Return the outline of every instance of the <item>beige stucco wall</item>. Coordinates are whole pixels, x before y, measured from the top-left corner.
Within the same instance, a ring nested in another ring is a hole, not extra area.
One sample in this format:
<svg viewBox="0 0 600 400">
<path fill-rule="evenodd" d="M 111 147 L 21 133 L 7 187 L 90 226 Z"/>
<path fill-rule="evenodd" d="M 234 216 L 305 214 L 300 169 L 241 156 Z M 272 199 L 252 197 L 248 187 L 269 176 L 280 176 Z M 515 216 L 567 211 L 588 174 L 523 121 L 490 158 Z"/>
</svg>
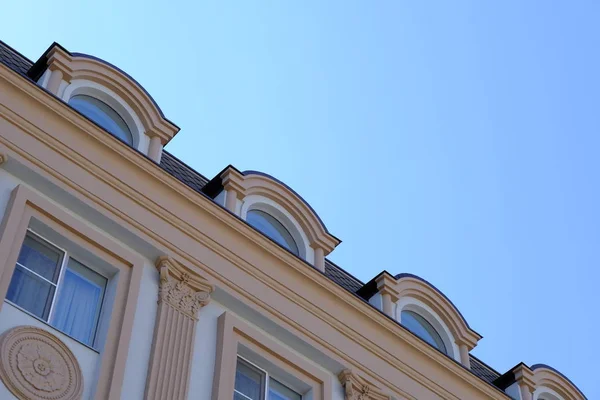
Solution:
<svg viewBox="0 0 600 400">
<path fill-rule="evenodd" d="M 331 379 L 331 394 L 334 399 L 341 398 L 341 387 L 335 376 L 344 369 L 350 369 L 396 399 L 507 399 L 505 395 L 482 381 L 455 361 L 440 354 L 359 299 L 338 287 L 309 265 L 291 255 L 212 202 L 189 189 L 138 153 L 127 147 L 67 108 L 59 101 L 0 65 L 0 152 L 7 154 L 9 162 L 2 166 L 4 172 L 0 177 L 0 203 L 6 203 L 7 193 L 20 180 L 33 187 L 97 233 L 108 237 L 142 258 L 144 262 L 138 298 L 127 300 L 135 303 L 135 313 L 123 384 L 119 391 L 122 398 L 143 398 L 155 316 L 158 278 L 153 262 L 158 256 L 169 255 L 216 286 L 212 303 L 200 311 L 191 372 L 190 392 L 205 399 L 213 386 L 216 321 L 223 310 L 229 310 L 303 360 L 321 370 Z"/>
</svg>

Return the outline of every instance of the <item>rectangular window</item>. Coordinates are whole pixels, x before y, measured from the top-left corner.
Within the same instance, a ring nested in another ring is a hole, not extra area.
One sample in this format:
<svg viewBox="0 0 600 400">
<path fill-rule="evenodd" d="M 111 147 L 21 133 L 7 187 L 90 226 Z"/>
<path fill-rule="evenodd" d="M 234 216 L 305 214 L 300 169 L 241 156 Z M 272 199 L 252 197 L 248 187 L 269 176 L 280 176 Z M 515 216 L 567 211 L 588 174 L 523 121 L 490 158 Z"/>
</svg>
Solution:
<svg viewBox="0 0 600 400">
<path fill-rule="evenodd" d="M 238 356 L 237 362 L 234 392 L 234 400 L 301 400 L 302 396 L 278 381 L 269 376 L 267 372 Z"/>
<path fill-rule="evenodd" d="M 6 299 L 22 309 L 43 320 L 64 333 L 89 346 L 93 347 L 107 280 L 70 256 L 66 251 L 55 246 L 32 231 L 28 231 L 22 246 L 8 290 Z"/>
</svg>

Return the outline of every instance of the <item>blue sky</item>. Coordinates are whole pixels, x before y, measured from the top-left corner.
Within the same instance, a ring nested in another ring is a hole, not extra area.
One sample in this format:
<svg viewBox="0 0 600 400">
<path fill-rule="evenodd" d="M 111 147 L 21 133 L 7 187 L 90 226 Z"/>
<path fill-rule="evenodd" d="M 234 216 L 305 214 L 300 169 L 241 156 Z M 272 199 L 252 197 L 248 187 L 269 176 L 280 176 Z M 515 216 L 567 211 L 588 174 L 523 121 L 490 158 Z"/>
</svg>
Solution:
<svg viewBox="0 0 600 400">
<path fill-rule="evenodd" d="M 70 50 L 96 55 L 126 70 L 151 93 L 168 117 L 183 128 L 167 149 L 210 178 L 228 164 L 270 173 L 295 188 L 317 211 L 333 233 L 344 241 L 329 257 L 365 282 L 384 269 L 392 273 L 409 272 L 425 278 L 442 290 L 460 309 L 473 328 L 484 336 L 474 354 L 502 373 L 519 362 L 549 364 L 571 378 L 590 399 L 600 398 L 597 380 L 599 311 L 600 219 L 600 146 L 599 3 L 591 1 L 432 1 L 325 1 L 181 2 L 122 1 L 84 2 L 12 2 L 4 5 L 0 38 L 34 60 L 55 40 Z"/>
</svg>

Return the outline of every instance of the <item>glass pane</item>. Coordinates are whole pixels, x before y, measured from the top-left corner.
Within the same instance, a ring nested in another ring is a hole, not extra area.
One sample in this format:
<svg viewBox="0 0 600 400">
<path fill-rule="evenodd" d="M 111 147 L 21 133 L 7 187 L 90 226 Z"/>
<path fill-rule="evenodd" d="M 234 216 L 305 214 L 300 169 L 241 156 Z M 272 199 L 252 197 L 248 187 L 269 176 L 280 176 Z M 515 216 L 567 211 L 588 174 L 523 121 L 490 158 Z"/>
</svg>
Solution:
<svg viewBox="0 0 600 400">
<path fill-rule="evenodd" d="M 411 311 L 402 311 L 401 316 L 401 324 L 418 336 L 433 346 L 445 353 L 447 353 L 446 348 L 440 336 L 430 323 L 418 314 Z"/>
<path fill-rule="evenodd" d="M 52 282 L 56 283 L 60 272 L 60 267 L 62 260 L 62 252 L 53 247 L 48 243 L 30 233 L 26 237 L 21 248 L 17 262 Z"/>
<path fill-rule="evenodd" d="M 107 280 L 103 277 L 73 259 L 69 259 L 68 265 L 61 283 L 51 323 L 55 327 L 74 338 L 90 346 L 94 345 L 94 340 Z"/>
<path fill-rule="evenodd" d="M 290 389 L 274 379 L 270 378 L 269 381 L 269 395 L 268 400 L 301 400 L 302 396 L 294 391 Z"/>
<path fill-rule="evenodd" d="M 242 360 L 238 359 L 236 370 L 235 385 L 234 389 L 236 393 L 234 396 L 234 400 L 241 399 L 262 400 L 263 384 L 265 377 L 263 373 Z"/>
<path fill-rule="evenodd" d="M 7 292 L 6 299 L 40 318 L 47 320 L 50 310 L 55 289 L 55 286 L 42 279 L 23 268 L 17 265 L 15 269 Z"/>
<path fill-rule="evenodd" d="M 133 143 L 131 132 L 129 128 L 121 116 L 112 108 L 103 102 L 93 97 L 82 95 L 76 95 L 69 100 L 69 105 L 105 129 L 112 134 L 130 145 Z"/>
<path fill-rule="evenodd" d="M 270 215 L 264 212 L 257 210 L 252 210 L 247 213 L 246 221 L 261 232 L 292 252 L 297 255 L 299 254 L 297 245 L 289 231 L 278 221 Z"/>
</svg>

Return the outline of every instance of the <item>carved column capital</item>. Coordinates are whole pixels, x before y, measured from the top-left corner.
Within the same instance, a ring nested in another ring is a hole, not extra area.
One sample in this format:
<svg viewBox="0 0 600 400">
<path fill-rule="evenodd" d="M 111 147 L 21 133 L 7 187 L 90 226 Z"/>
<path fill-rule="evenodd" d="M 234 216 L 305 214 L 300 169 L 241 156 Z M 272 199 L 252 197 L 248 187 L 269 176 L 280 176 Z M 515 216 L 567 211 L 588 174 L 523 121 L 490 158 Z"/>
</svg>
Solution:
<svg viewBox="0 0 600 400">
<path fill-rule="evenodd" d="M 345 400 L 391 400 L 391 396 L 387 395 L 381 390 L 365 380 L 365 379 L 355 374 L 350 369 L 345 369 L 340 373 L 338 377 L 344 389 Z"/>
<path fill-rule="evenodd" d="M 197 275 L 193 275 L 180 264 L 168 257 L 164 256 L 157 260 L 156 266 L 160 274 L 160 281 L 158 297 L 158 304 L 165 303 L 186 315 L 196 320 L 198 319 L 198 311 L 210 302 L 210 295 L 215 288 L 203 278 Z"/>
<path fill-rule="evenodd" d="M 183 400 L 187 398 L 196 330 L 199 310 L 210 302 L 210 295 L 214 288 L 208 281 L 190 269 L 171 258 L 164 256 L 157 259 L 156 264 L 160 277 L 157 315 L 155 325 L 154 336 L 146 387 L 145 399 L 150 400 Z"/>
</svg>

